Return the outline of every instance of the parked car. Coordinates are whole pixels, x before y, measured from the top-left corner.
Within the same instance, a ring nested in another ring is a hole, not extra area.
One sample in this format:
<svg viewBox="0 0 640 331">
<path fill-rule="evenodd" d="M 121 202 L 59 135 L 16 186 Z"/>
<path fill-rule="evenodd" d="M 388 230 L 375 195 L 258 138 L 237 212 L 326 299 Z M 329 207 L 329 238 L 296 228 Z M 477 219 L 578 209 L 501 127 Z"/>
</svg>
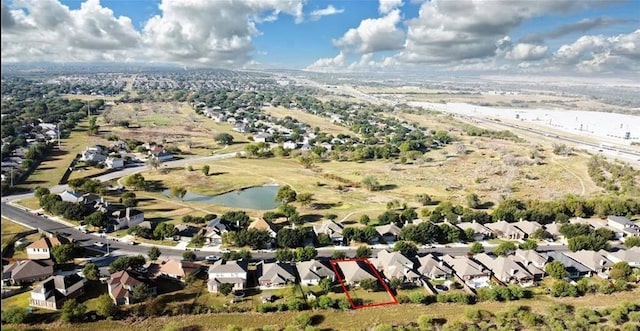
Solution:
<svg viewBox="0 0 640 331">
<path fill-rule="evenodd" d="M 105 244 L 101 242 L 94 242 L 94 245 L 99 247 L 103 247 Z"/>
<path fill-rule="evenodd" d="M 220 260 L 220 257 L 215 255 L 210 255 L 205 257 L 205 260 L 209 262 L 214 262 Z"/>
</svg>

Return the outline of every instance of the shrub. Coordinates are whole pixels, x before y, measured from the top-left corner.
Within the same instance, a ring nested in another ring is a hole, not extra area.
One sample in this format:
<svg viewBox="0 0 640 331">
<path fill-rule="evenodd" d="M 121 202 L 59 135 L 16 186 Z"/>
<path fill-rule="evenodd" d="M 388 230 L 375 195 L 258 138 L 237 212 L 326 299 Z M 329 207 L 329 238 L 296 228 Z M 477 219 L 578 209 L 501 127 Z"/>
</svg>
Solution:
<svg viewBox="0 0 640 331">
<path fill-rule="evenodd" d="M 261 303 L 256 306 L 256 311 L 262 313 L 272 312 L 276 310 L 276 306 L 275 308 L 271 303 Z"/>
<path fill-rule="evenodd" d="M 310 315 L 308 313 L 304 312 L 297 315 L 294 317 L 296 323 L 299 327 L 304 328 L 310 325 L 311 325 L 312 319 Z"/>
<path fill-rule="evenodd" d="M 6 310 L 2 311 L 1 318 L 3 323 L 17 324 L 26 323 L 30 321 L 31 315 L 27 310 L 21 307 L 11 307 Z"/>
</svg>

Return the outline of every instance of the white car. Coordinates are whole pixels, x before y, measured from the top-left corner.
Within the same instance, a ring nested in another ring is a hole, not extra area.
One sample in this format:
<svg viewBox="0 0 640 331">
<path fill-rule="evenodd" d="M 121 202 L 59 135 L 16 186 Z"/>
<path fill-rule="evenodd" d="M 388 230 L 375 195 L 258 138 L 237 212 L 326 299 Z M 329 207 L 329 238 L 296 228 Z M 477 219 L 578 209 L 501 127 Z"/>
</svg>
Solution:
<svg viewBox="0 0 640 331">
<path fill-rule="evenodd" d="M 220 257 L 215 255 L 210 255 L 205 257 L 205 260 L 212 262 L 214 262 L 220 260 Z"/>
<path fill-rule="evenodd" d="M 99 247 L 103 247 L 104 245 L 104 243 L 100 242 L 95 242 L 94 245 Z"/>
</svg>

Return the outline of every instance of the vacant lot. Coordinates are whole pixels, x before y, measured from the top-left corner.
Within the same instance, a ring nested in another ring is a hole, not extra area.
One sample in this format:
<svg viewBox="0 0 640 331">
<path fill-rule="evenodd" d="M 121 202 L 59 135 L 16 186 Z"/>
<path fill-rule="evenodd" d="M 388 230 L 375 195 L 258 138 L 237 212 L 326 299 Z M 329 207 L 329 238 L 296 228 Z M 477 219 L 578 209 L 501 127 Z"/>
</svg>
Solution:
<svg viewBox="0 0 640 331">
<path fill-rule="evenodd" d="M 3 251 L 6 244 L 16 235 L 25 231 L 31 230 L 30 229 L 18 224 L 11 221 L 5 218 L 2 218 L 0 223 L 1 227 L 1 244 Z"/>
</svg>

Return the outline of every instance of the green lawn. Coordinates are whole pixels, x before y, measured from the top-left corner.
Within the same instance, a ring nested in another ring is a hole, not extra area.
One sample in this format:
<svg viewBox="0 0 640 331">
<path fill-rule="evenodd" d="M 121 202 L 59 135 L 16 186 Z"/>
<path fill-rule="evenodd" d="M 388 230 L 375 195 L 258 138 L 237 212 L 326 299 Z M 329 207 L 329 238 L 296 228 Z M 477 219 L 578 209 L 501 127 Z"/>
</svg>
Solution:
<svg viewBox="0 0 640 331">
<path fill-rule="evenodd" d="M 25 231 L 31 230 L 30 229 L 13 222 L 7 219 L 2 218 L 0 222 L 1 228 L 1 241 L 2 251 L 5 247 L 9 240 L 13 239 L 15 235 Z"/>
</svg>

